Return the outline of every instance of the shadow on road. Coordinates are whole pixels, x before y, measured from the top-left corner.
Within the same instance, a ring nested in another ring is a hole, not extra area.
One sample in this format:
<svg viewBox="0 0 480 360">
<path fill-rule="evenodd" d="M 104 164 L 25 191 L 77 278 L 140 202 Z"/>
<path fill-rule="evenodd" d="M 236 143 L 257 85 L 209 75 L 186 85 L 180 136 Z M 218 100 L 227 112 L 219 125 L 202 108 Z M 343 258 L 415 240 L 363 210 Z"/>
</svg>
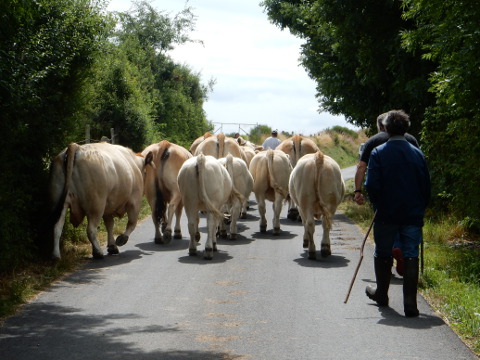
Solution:
<svg viewBox="0 0 480 360">
<path fill-rule="evenodd" d="M 19 360 L 84 359 L 99 358 L 100 353 L 102 360 L 139 360 L 155 360 L 162 359 L 166 360 L 195 359 L 213 360 L 220 359 L 233 359 L 232 354 L 214 350 L 204 351 L 183 351 L 165 346 L 161 339 L 170 334 L 182 335 L 185 331 L 178 324 L 173 324 L 164 326 L 154 325 L 143 326 L 134 324 L 136 319 L 143 320 L 139 316 L 131 313 L 95 315 L 86 315 L 83 309 L 45 304 L 32 303 L 25 307 L 22 316 L 15 317 L 8 320 L 8 326 L 2 328 L 1 349 L 15 348 L 24 350 L 17 352 L 15 359 Z M 158 342 L 158 348 L 165 347 L 165 350 L 144 351 L 136 342 L 124 340 L 133 334 Z"/>
<path fill-rule="evenodd" d="M 378 324 L 382 325 L 407 328 L 414 329 L 427 329 L 440 326 L 445 325 L 444 321 L 440 317 L 422 314 L 417 318 L 406 318 L 403 313 L 401 314 L 395 310 L 389 307 L 377 307 L 383 318 L 378 321 Z M 372 304 L 373 307 L 377 305 Z"/>
<path fill-rule="evenodd" d="M 153 238 L 151 241 L 137 244 L 135 246 L 144 251 L 158 252 L 175 251 L 183 250 L 188 248 L 189 240 L 183 238 L 181 239 L 173 239 L 167 244 L 158 244 L 154 243 Z"/>
<path fill-rule="evenodd" d="M 209 265 L 209 264 L 222 263 L 232 259 L 233 257 L 229 255 L 227 251 L 220 250 L 214 253 L 212 260 L 206 260 L 203 256 L 203 249 L 199 247 L 197 251 L 197 255 L 193 256 L 188 255 L 179 257 L 178 261 L 181 263 L 186 264 Z"/>
<path fill-rule="evenodd" d="M 297 264 L 304 267 L 315 268 L 337 268 L 349 266 L 348 265 L 350 261 L 346 258 L 342 256 L 336 255 L 332 255 L 328 257 L 324 258 L 320 256 L 320 251 L 317 251 L 316 260 L 308 259 L 308 250 L 305 250 L 305 252 L 301 254 L 301 258 L 298 258 L 294 260 Z"/>
</svg>

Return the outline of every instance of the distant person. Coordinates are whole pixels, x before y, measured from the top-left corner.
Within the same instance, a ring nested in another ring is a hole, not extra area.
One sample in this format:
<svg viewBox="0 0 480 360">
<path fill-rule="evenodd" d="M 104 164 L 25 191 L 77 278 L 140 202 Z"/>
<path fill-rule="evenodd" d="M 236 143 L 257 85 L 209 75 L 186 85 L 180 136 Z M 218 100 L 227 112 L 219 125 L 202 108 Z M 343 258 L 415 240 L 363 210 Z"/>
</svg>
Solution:
<svg viewBox="0 0 480 360">
<path fill-rule="evenodd" d="M 385 130 L 385 126 L 383 125 L 383 121 L 388 113 L 382 113 L 377 118 L 377 125 L 378 133 L 367 140 L 364 145 L 357 168 L 354 180 L 355 183 L 354 200 L 359 206 L 365 204 L 365 199 L 362 193 L 362 186 L 371 153 L 375 147 L 385 143 L 389 138 L 389 136 Z M 403 276 L 403 257 L 399 247 L 395 245 L 393 252 L 397 265 L 396 269 L 399 275 Z M 406 140 L 419 149 L 419 145 L 415 137 L 407 133 L 405 135 Z"/>
<path fill-rule="evenodd" d="M 239 133 L 235 133 L 234 138 L 234 139 L 238 139 L 240 136 L 240 134 Z"/>
<path fill-rule="evenodd" d="M 422 232 L 425 210 L 430 199 L 431 186 L 429 172 L 423 152 L 408 142 L 404 136 L 410 125 L 409 116 L 401 110 L 392 110 L 385 116 L 383 123 L 389 136 L 388 141 L 377 147 L 371 152 L 365 185 L 369 197 L 377 213 L 375 219 L 373 228 L 375 245 L 374 260 L 374 267 L 377 287 L 367 286 L 366 295 L 380 306 L 389 306 L 388 291 L 391 277 L 392 251 L 396 237 L 403 253 L 405 264 L 403 279 L 403 290 L 404 312 L 406 317 L 415 317 L 419 315 L 416 298 L 419 270 L 419 263 L 418 259 L 419 247 L 423 239 Z"/>
<path fill-rule="evenodd" d="M 276 136 L 278 136 L 278 132 L 277 130 L 273 130 L 271 133 L 271 136 L 266 139 L 262 145 L 262 147 L 264 150 L 271 149 L 276 149 L 276 148 L 281 142 L 281 140 Z"/>
</svg>

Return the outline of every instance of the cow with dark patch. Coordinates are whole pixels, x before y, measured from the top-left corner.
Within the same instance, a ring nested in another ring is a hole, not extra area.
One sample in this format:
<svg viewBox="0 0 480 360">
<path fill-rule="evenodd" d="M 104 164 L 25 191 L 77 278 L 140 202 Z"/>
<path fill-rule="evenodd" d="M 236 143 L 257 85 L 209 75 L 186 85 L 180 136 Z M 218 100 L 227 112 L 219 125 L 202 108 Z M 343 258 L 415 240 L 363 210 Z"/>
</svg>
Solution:
<svg viewBox="0 0 480 360">
<path fill-rule="evenodd" d="M 155 229 L 155 243 L 160 244 L 169 243 L 172 238 L 172 225 L 174 213 L 176 218 L 174 229 L 174 239 L 181 239 L 182 237 L 180 221 L 183 208 L 183 203 L 177 181 L 177 177 L 181 167 L 186 160 L 192 157 L 191 153 L 180 145 L 174 144 L 164 140 L 158 143 L 150 145 L 141 153 L 145 155 L 151 152 L 157 169 L 147 168 L 145 183 L 145 194 L 150 205 L 152 213 L 152 218 Z M 162 228 L 160 232 L 160 224 Z"/>
</svg>

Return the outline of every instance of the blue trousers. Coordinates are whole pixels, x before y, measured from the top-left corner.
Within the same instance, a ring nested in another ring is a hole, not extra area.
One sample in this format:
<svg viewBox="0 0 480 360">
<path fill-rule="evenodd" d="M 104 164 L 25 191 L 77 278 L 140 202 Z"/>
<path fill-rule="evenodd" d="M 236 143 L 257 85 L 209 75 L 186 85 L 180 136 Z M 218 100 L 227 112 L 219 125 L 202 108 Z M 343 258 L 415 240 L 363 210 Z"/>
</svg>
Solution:
<svg viewBox="0 0 480 360">
<path fill-rule="evenodd" d="M 391 258 L 394 245 L 402 250 L 403 256 L 404 258 L 415 257 L 419 257 L 419 246 L 423 240 L 422 230 L 422 226 L 406 225 L 395 225 L 378 223 L 374 223 L 373 232 L 374 232 L 375 250 L 374 257 L 387 258 Z"/>
</svg>

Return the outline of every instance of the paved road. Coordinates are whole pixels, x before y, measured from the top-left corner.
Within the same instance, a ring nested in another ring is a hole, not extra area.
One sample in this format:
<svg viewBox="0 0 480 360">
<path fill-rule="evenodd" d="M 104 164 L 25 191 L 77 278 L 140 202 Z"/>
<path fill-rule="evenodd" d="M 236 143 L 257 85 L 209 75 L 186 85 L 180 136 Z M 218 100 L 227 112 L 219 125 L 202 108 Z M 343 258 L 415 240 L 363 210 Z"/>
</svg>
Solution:
<svg viewBox="0 0 480 360">
<path fill-rule="evenodd" d="M 93 261 L 45 291 L 15 316 L 7 319 L 0 330 L 0 360 L 54 360 L 99 359 L 103 360 L 252 359 L 290 360 L 295 359 L 477 359 L 442 320 L 431 309 L 423 299 L 419 299 L 420 318 L 411 319 L 403 318 L 401 278 L 393 279 L 390 292 L 391 308 L 380 309 L 366 298 L 363 288 L 374 281 L 371 244 L 367 245 L 364 259 L 348 303 L 344 305 L 344 299 L 358 259 L 363 236 L 355 225 L 341 214 L 336 214 L 332 236 L 332 257 L 315 261 L 308 260 L 302 246 L 302 225 L 282 219 L 282 235 L 274 237 L 270 228 L 266 234 L 260 234 L 255 203 L 246 218 L 239 226 L 240 235 L 237 241 L 220 240 L 213 261 L 188 256 L 187 226 L 183 224 L 184 238 L 162 247 L 153 243 L 153 227 L 149 218 L 139 225 L 130 240 L 118 256 L 108 256 L 102 261 Z M 201 231 L 205 234 L 205 219 L 201 219 Z M 316 240 L 320 238 L 321 226 L 317 225 Z"/>
</svg>

